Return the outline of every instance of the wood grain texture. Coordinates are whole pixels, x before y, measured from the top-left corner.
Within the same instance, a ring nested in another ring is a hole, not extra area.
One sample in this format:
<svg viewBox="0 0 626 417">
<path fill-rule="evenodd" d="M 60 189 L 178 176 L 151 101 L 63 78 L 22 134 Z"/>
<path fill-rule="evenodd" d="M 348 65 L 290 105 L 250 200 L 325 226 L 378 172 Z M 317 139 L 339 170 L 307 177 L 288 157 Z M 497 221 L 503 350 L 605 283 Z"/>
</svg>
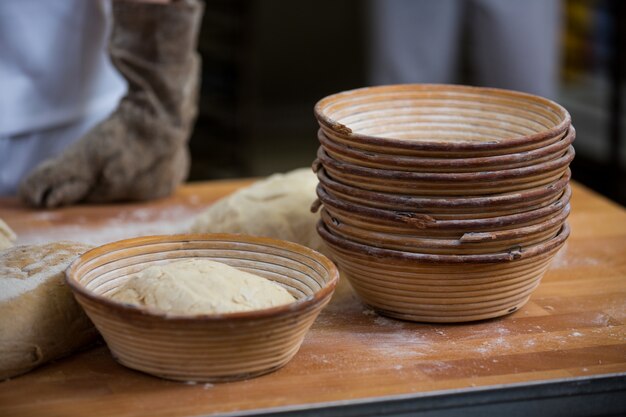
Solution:
<svg viewBox="0 0 626 417">
<path fill-rule="evenodd" d="M 210 386 L 170 382 L 129 370 L 114 362 L 105 346 L 99 346 L 0 385 L 0 416 L 58 415 L 181 416 L 365 398 L 448 389 L 626 372 L 626 210 L 574 183 L 570 221 L 572 234 L 529 302 L 519 311 L 504 318 L 463 325 L 429 325 L 397 321 L 377 316 L 358 301 L 346 280 L 342 280 L 331 302 L 315 322 L 298 353 L 291 362 L 277 372 L 251 380 Z M 172 198 L 140 205 L 79 206 L 55 211 L 44 221 L 41 212 L 28 211 L 13 200 L 0 200 L 0 216 L 19 233 L 39 228 L 39 233 L 54 236 L 56 230 L 71 223 L 77 215 L 91 220 L 84 225 L 86 232 L 132 206 L 164 209 L 176 205 L 188 205 L 191 212 L 240 187 L 246 182 L 233 181 L 185 186 Z"/>
</svg>

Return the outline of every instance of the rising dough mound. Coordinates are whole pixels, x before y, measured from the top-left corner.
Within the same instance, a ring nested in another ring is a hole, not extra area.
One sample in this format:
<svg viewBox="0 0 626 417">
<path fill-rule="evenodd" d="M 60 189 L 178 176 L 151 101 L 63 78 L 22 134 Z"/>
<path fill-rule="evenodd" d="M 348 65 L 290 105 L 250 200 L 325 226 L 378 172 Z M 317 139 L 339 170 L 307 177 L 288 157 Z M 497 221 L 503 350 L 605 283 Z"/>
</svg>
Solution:
<svg viewBox="0 0 626 417">
<path fill-rule="evenodd" d="M 170 314 L 218 314 L 257 310 L 290 303 L 296 300 L 283 287 L 269 280 L 243 271 L 222 263 L 200 259 L 192 259 L 150 267 L 131 277 L 110 297 L 117 301 L 138 306 L 146 306 Z"/>
<path fill-rule="evenodd" d="M 69 242 L 56 242 L 41 245 L 23 246 L 16 246 L 0 252 L 0 380 L 24 373 L 51 360 L 65 356 L 95 340 L 97 332 L 90 321 L 75 300 L 69 288 L 65 285 L 64 272 L 73 259 L 91 247 L 86 245 Z"/>
<path fill-rule="evenodd" d="M 193 233 L 241 233 L 256 236 L 263 236 L 295 242 L 313 249 L 324 252 L 324 244 L 316 231 L 316 225 L 320 215 L 310 211 L 310 207 L 316 199 L 317 176 L 308 168 L 302 168 L 283 174 L 275 174 L 218 201 L 197 218 L 190 230 Z"/>
<path fill-rule="evenodd" d="M 0 219 L 0 250 L 2 250 L 11 247 L 16 238 L 16 235 L 2 219 Z"/>
</svg>

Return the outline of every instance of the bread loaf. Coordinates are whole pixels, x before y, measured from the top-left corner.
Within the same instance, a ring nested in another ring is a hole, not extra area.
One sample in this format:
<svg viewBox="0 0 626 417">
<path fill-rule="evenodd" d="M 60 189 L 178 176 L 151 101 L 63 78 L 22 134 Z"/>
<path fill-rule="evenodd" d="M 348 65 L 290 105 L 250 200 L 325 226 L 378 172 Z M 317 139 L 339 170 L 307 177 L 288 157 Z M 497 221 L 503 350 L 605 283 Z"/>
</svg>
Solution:
<svg viewBox="0 0 626 417">
<path fill-rule="evenodd" d="M 67 355 L 95 340 L 97 332 L 65 283 L 64 272 L 73 259 L 88 249 L 87 245 L 69 242 L 58 242 L 28 246 L 15 246 L 0 252 L 0 380 L 19 375 L 47 362 Z"/>
<path fill-rule="evenodd" d="M 240 233 L 257 236 L 270 237 L 295 242 L 319 251 L 324 251 L 324 244 L 316 231 L 316 223 L 319 219 L 319 214 L 310 212 L 311 205 L 317 199 L 315 190 L 318 183 L 316 175 L 308 168 L 302 168 L 283 174 L 275 174 L 220 200 L 209 208 L 197 218 L 190 231 L 194 233 Z"/>
</svg>

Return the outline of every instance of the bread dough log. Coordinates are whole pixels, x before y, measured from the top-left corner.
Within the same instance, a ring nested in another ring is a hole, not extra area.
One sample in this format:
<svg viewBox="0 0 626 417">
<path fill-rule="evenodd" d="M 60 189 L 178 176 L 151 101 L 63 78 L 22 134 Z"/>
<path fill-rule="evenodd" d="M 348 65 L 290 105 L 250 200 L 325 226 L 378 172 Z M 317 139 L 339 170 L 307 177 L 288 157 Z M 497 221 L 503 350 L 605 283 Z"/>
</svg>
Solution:
<svg viewBox="0 0 626 417">
<path fill-rule="evenodd" d="M 278 284 L 266 279 L 230 266 L 226 264 L 203 259 L 190 259 L 162 265 L 152 266 L 129 278 L 111 297 L 115 301 L 133 305 L 149 307 L 164 313 L 180 315 L 209 314 L 220 314 L 256 310 L 278 306 L 295 301 L 294 297 Z"/>
<path fill-rule="evenodd" d="M 319 214 L 310 212 L 311 205 L 317 199 L 315 190 L 318 183 L 316 175 L 308 168 L 301 168 L 285 174 L 275 174 L 220 200 L 209 208 L 196 219 L 190 230 L 193 233 L 241 233 L 256 236 L 270 237 L 295 242 L 324 253 L 324 244 L 316 231 L 316 224 L 319 219 Z"/>
<path fill-rule="evenodd" d="M 2 219 L 0 219 L 0 251 L 7 248 L 11 247 L 16 239 L 16 235 Z"/>
<path fill-rule="evenodd" d="M 47 362 L 67 355 L 95 340 L 97 332 L 90 321 L 75 300 L 64 280 L 64 272 L 72 260 L 90 248 L 86 245 L 69 242 L 57 242 L 40 245 L 24 246 L 15 246 L 0 253 L 0 380 L 19 375 Z"/>
</svg>

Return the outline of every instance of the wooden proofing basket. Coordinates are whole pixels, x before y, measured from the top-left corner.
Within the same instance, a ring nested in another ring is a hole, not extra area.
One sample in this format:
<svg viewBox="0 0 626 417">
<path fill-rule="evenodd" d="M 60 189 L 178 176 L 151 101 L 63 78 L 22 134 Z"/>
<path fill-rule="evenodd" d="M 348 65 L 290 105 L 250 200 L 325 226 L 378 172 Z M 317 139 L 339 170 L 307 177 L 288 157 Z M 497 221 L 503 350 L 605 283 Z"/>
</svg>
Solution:
<svg viewBox="0 0 626 417">
<path fill-rule="evenodd" d="M 335 235 L 356 242 L 381 248 L 420 253 L 459 255 L 491 253 L 506 251 L 510 248 L 517 247 L 523 248 L 541 243 L 556 236 L 569 214 L 570 208 L 569 203 L 562 211 L 544 222 L 535 225 L 506 230 L 477 233 L 471 232 L 464 234 L 458 239 L 441 239 L 404 234 L 399 235 L 372 231 L 367 228 L 356 227 L 343 222 L 333 215 L 325 208 L 321 208 L 321 217 L 328 230 Z"/>
<path fill-rule="evenodd" d="M 418 213 L 442 220 L 455 220 L 484 218 L 487 211 L 490 217 L 509 215 L 537 209 L 551 204 L 558 200 L 567 186 L 571 177 L 571 172 L 568 168 L 560 179 L 549 184 L 516 192 L 482 196 L 452 196 L 448 197 L 436 196 L 415 196 L 371 191 L 348 185 L 335 180 L 328 175 L 322 166 L 317 171 L 318 179 L 323 190 L 336 199 L 349 204 L 390 211 L 413 213 Z"/>
<path fill-rule="evenodd" d="M 332 217 L 336 218 L 338 222 L 354 227 L 363 229 L 378 233 L 385 233 L 399 235 L 410 235 L 435 239 L 463 239 L 465 236 L 505 231 L 522 227 L 532 227 L 552 219 L 567 209 L 571 196 L 571 188 L 567 185 L 557 200 L 546 206 L 532 210 L 501 216 L 459 220 L 442 220 L 433 216 L 417 213 L 390 211 L 363 206 L 352 202 L 345 202 L 328 194 L 320 183 L 316 191 L 320 202 Z M 489 216 L 489 210 L 485 210 L 485 214 Z"/>
<path fill-rule="evenodd" d="M 318 224 L 318 232 L 328 245 L 333 257 L 361 299 L 380 313 L 391 317 L 414 321 L 451 323 L 472 321 L 498 317 L 516 311 L 525 304 L 547 270 L 550 262 L 569 235 L 569 228 L 566 223 L 557 236 L 545 242 L 523 249 L 515 249 L 508 252 L 476 255 L 435 255 L 384 249 L 358 243 L 333 235 L 320 220 Z"/>
<path fill-rule="evenodd" d="M 105 245 L 87 252 L 73 262 L 66 272 L 67 281 L 78 301 L 101 333 L 115 358 L 124 366 L 172 380 L 219 381 L 249 378 L 270 372 L 284 366 L 297 352 L 307 331 L 321 310 L 330 300 L 338 279 L 338 271 L 332 262 L 319 253 L 297 244 L 273 239 L 227 234 L 198 234 L 134 238 Z M 277 282 L 291 293 L 297 301 L 291 304 L 262 310 L 218 315 L 170 315 L 144 308 L 140 308 L 116 302 L 106 297 L 123 284 L 129 276 L 150 266 L 190 258 L 202 258 L 218 261 Z"/>
<path fill-rule="evenodd" d="M 328 155 L 339 161 L 370 168 L 397 170 L 411 172 L 479 172 L 489 170 L 495 170 L 519 168 L 530 166 L 555 159 L 562 155 L 575 139 L 575 129 L 571 124 L 568 131 L 562 139 L 543 147 L 529 151 L 495 156 L 464 158 L 431 158 L 386 154 L 360 150 L 350 146 L 330 140 L 320 128 L 318 132 L 318 140 Z"/>
<path fill-rule="evenodd" d="M 352 90 L 328 96 L 318 102 L 313 110 L 324 135 L 331 141 L 363 151 L 383 154 L 407 155 L 419 157 L 468 158 L 504 155 L 541 149 L 559 141 L 567 131 L 571 123 L 570 115 L 563 107 L 554 102 L 541 97 L 513 91 L 490 88 L 428 84 L 406 84 L 371 87 Z"/>
<path fill-rule="evenodd" d="M 527 167 L 494 171 L 451 173 L 440 173 L 412 172 L 376 169 L 364 167 L 344 162 L 340 162 L 329 156 L 321 147 L 318 151 L 318 157 L 314 164 L 314 168 L 319 163 L 334 180 L 346 185 L 366 190 L 410 196 L 461 196 L 465 197 L 509 193 L 534 188 L 553 183 L 563 176 L 574 156 L 574 148 L 570 146 L 566 153 L 556 159 Z"/>
</svg>

